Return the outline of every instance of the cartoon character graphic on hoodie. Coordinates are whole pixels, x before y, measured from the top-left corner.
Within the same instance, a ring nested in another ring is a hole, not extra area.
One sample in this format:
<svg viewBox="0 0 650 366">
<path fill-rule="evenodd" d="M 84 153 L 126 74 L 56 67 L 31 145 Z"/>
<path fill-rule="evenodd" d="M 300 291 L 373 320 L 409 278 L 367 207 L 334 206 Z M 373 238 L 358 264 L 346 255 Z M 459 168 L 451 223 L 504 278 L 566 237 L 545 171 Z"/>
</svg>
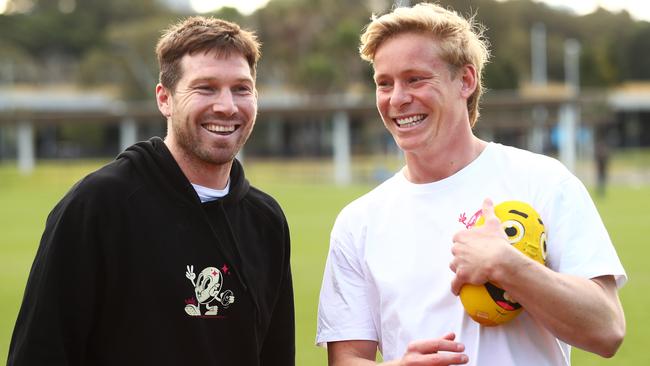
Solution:
<svg viewBox="0 0 650 366">
<path fill-rule="evenodd" d="M 197 277 L 193 269 L 193 265 L 187 265 L 186 276 L 191 282 L 195 289 L 196 300 L 199 303 L 194 303 L 194 299 L 190 299 L 185 306 L 185 312 L 191 316 L 201 316 L 201 304 L 205 305 L 206 310 L 203 315 L 208 316 L 213 315 L 217 315 L 219 309 L 217 304 L 221 304 L 225 308 L 234 303 L 235 299 L 233 292 L 231 290 L 221 291 L 223 283 L 223 277 L 219 269 L 215 267 L 207 267 L 201 271 L 196 282 L 193 280 Z"/>
</svg>

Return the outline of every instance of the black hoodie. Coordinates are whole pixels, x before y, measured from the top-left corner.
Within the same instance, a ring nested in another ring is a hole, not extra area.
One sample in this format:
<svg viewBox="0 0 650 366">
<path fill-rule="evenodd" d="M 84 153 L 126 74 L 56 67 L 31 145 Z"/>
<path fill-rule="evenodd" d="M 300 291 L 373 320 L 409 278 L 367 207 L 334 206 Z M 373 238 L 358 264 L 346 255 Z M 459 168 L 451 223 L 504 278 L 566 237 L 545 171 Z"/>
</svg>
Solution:
<svg viewBox="0 0 650 366">
<path fill-rule="evenodd" d="M 196 365 L 200 366 L 295 365 L 293 297 L 289 259 L 289 231 L 283 212 L 274 199 L 249 185 L 239 162 L 235 160 L 230 173 L 230 192 L 226 197 L 209 203 L 202 203 L 161 139 L 153 138 L 129 148 L 111 163 L 86 177 L 74 186 L 50 213 L 31 271 L 9 350 L 8 365 Z"/>
</svg>

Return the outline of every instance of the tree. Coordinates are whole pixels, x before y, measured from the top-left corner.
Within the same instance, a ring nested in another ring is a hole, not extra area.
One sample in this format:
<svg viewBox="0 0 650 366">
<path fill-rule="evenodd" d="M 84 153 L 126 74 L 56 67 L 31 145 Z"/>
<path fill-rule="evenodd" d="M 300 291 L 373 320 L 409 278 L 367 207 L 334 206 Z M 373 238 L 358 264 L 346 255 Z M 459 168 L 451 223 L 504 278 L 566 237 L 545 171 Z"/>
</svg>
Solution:
<svg viewBox="0 0 650 366">
<path fill-rule="evenodd" d="M 650 23 L 645 23 L 636 30 L 630 39 L 627 45 L 627 50 L 626 55 L 633 55 L 633 57 L 629 57 L 626 64 L 621 66 L 621 72 L 623 80 L 650 80 L 650 69 L 648 66 L 650 59 Z"/>
<path fill-rule="evenodd" d="M 85 85 L 118 84 L 124 98 L 147 98 L 151 96 L 150 83 L 156 79 L 157 67 L 153 49 L 161 30 L 182 16 L 164 8 L 158 0 L 10 0 L 11 7 L 27 12 L 0 15 L 0 50 L 5 65 L 12 64 L 20 80 L 44 82 L 62 80 L 76 80 Z M 547 29 L 548 69 L 549 80 L 564 80 L 564 41 L 569 38 L 577 39 L 582 44 L 581 67 L 581 81 L 584 86 L 605 87 L 631 78 L 648 78 L 649 38 L 648 23 L 634 21 L 626 12 L 612 14 L 602 8 L 591 14 L 579 17 L 530 0 L 513 0 L 502 2 L 491 0 L 439 0 L 442 5 L 451 7 L 466 16 L 473 16 L 487 28 L 485 33 L 491 44 L 492 58 L 485 71 L 486 86 L 491 89 L 515 89 L 522 82 L 530 80 L 530 27 L 537 22 L 545 23 Z M 371 16 L 370 5 L 377 6 L 378 0 L 271 0 L 265 7 L 246 17 L 233 8 L 221 8 L 212 15 L 237 22 L 246 28 L 256 31 L 262 44 L 262 57 L 259 67 L 258 85 L 279 85 L 312 93 L 341 92 L 360 86 L 366 90 L 372 89 L 370 78 L 373 69 L 358 56 L 359 35 Z M 52 72 L 51 64 L 58 64 L 63 72 Z M 384 12 L 394 3 L 386 0 Z"/>
<path fill-rule="evenodd" d="M 260 67 L 260 81 L 274 84 L 285 83 L 302 90 L 314 92 L 344 91 L 349 84 L 365 80 L 366 66 L 358 56 L 358 39 L 360 32 L 370 13 L 364 1 L 324 0 L 271 0 L 267 6 L 254 14 L 256 26 L 263 44 L 263 56 Z"/>
</svg>

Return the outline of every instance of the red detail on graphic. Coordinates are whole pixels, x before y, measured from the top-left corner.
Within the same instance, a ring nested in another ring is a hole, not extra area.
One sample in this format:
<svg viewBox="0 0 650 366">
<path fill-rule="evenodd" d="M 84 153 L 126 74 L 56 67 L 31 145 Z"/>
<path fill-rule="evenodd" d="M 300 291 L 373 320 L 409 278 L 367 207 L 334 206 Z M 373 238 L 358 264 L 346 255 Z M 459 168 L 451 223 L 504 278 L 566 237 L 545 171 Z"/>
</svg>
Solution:
<svg viewBox="0 0 650 366">
<path fill-rule="evenodd" d="M 224 264 L 221 269 L 225 274 L 230 274 L 229 271 L 229 267 L 225 264 Z"/>
<path fill-rule="evenodd" d="M 474 226 L 479 218 L 482 216 L 482 210 L 478 210 L 468 221 L 465 213 L 461 213 L 458 220 L 460 223 L 464 224 L 467 229 L 468 229 Z"/>
<path fill-rule="evenodd" d="M 476 223 L 476 221 L 480 218 L 482 214 L 482 210 L 478 210 L 470 219 L 466 226 L 468 228 L 473 227 Z"/>
<path fill-rule="evenodd" d="M 497 304 L 502 308 L 506 310 L 511 311 L 515 310 L 515 308 L 509 304 L 505 302 L 499 301 L 497 301 Z"/>
<path fill-rule="evenodd" d="M 216 276 L 217 274 L 218 273 L 214 270 L 211 272 L 212 276 Z"/>
<path fill-rule="evenodd" d="M 197 306 L 196 305 L 196 300 L 193 298 L 187 298 L 189 299 L 185 299 L 185 303 L 186 305 L 189 304 Z"/>
<path fill-rule="evenodd" d="M 463 211 L 460 216 L 458 220 L 461 223 L 466 224 L 466 219 L 467 221 L 465 213 Z"/>
</svg>

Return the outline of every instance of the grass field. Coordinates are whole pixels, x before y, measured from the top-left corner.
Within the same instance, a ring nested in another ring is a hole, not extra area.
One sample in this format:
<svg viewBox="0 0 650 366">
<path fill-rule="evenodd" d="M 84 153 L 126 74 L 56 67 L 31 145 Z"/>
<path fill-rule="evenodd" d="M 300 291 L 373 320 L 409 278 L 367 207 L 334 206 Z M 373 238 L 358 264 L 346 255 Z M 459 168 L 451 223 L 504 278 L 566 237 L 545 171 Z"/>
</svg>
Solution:
<svg viewBox="0 0 650 366">
<path fill-rule="evenodd" d="M 277 163 L 247 162 L 247 173 L 253 184 L 274 195 L 284 208 L 291 226 L 293 248 L 292 261 L 296 299 L 297 339 L 297 366 L 326 365 L 325 351 L 314 346 L 317 299 L 328 243 L 328 234 L 336 214 L 348 202 L 371 188 L 373 183 L 339 187 L 328 183 L 331 166 L 312 163 Z M 74 182 L 101 164 L 97 162 L 41 163 L 31 176 L 20 176 L 12 163 L 0 164 L 0 362 L 6 359 L 11 334 L 29 270 L 48 212 Z M 596 199 L 596 203 L 607 226 L 631 281 L 620 292 L 626 315 L 628 332 L 624 343 L 615 358 L 607 360 L 575 349 L 573 355 L 573 365 L 650 365 L 650 353 L 647 349 L 650 321 L 650 267 L 646 262 L 650 253 L 648 242 L 650 235 L 650 185 L 611 186 L 605 198 Z M 362 178 L 368 176 L 367 171 L 359 174 Z"/>
</svg>

